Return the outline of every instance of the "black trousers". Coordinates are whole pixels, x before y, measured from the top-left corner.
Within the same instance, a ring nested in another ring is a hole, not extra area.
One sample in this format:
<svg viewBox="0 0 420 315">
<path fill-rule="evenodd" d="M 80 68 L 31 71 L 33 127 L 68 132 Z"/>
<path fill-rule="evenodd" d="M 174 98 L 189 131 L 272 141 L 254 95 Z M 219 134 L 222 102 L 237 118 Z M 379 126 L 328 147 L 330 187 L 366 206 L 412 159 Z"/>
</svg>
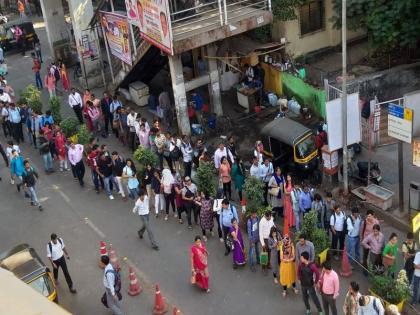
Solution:
<svg viewBox="0 0 420 315">
<path fill-rule="evenodd" d="M 187 218 L 188 224 L 190 227 L 192 224 L 192 213 L 194 216 L 194 221 L 197 225 L 198 223 L 198 218 L 199 212 L 197 208 L 198 207 L 195 207 L 193 202 L 191 201 L 186 201 L 185 204 L 185 209 L 187 214 Z"/>
<path fill-rule="evenodd" d="M 338 250 L 336 249 L 342 250 L 344 249 L 345 235 L 343 232 L 344 231 L 336 231 L 335 235 L 333 232 L 332 237 L 332 246 L 333 254 L 336 256 L 340 254 L 340 253 L 334 250 Z M 339 243 L 339 247 L 338 245 Z"/>
<path fill-rule="evenodd" d="M 12 135 L 14 139 L 17 143 L 18 144 L 19 144 L 21 140 L 23 143 L 24 139 L 23 140 L 22 124 L 20 123 L 10 123 L 12 132 Z"/>
<path fill-rule="evenodd" d="M 73 174 L 76 175 L 77 179 L 79 180 L 79 184 L 82 186 L 84 186 L 84 182 L 83 180 L 85 172 L 85 167 L 83 161 L 84 160 L 81 160 L 75 165 L 74 166 L 72 165 Z"/>
<path fill-rule="evenodd" d="M 165 204 L 166 210 L 166 215 L 170 214 L 169 213 L 169 207 L 171 204 L 173 212 L 176 213 L 175 198 L 174 193 L 169 193 L 171 194 L 164 193 Z"/>
<path fill-rule="evenodd" d="M 324 312 L 325 315 L 329 315 L 330 313 L 330 308 L 333 315 L 337 315 L 337 312 L 336 301 L 333 296 L 332 294 L 326 294 L 322 293 L 321 295 Z"/>
<path fill-rule="evenodd" d="M 3 121 L 2 125 L 5 138 L 6 137 L 11 136 L 12 134 L 12 130 L 11 125 L 9 121 Z"/>
<path fill-rule="evenodd" d="M 112 122 L 113 118 L 112 115 L 108 114 L 104 114 L 104 127 L 106 136 L 108 136 L 109 132 L 109 125 L 110 125 L 112 129 Z"/>
<path fill-rule="evenodd" d="M 227 198 L 231 199 L 231 181 L 227 183 L 223 183 L 223 190 L 225 198 Z"/>
<path fill-rule="evenodd" d="M 306 308 L 306 310 L 310 310 L 309 297 L 311 298 L 316 307 L 318 312 L 322 312 L 321 304 L 320 303 L 315 290 L 314 286 L 309 287 L 303 286 L 301 287 L 303 300 Z"/>
<path fill-rule="evenodd" d="M 83 117 L 81 105 L 77 105 L 73 106 L 73 108 L 74 111 L 76 116 L 81 124 L 83 123 Z"/>
<path fill-rule="evenodd" d="M 220 222 L 220 215 L 215 212 L 216 221 L 217 221 L 218 230 L 218 234 L 219 238 L 223 238 L 221 237 L 223 236 L 221 227 Z"/>
<path fill-rule="evenodd" d="M 57 260 L 55 260 L 53 261 L 57 268 L 53 268 L 53 272 L 54 278 L 56 281 L 58 278 L 58 272 L 60 267 L 62 268 L 66 281 L 70 289 L 73 287 L 73 283 L 69 273 L 64 255 L 62 257 Z"/>
<path fill-rule="evenodd" d="M 129 131 L 128 136 L 128 144 L 129 146 L 132 150 L 134 152 L 136 148 L 135 147 L 135 143 L 136 135 L 135 131 Z"/>
<path fill-rule="evenodd" d="M 191 177 L 192 166 L 192 162 L 184 162 L 184 176 L 188 176 Z"/>
</svg>

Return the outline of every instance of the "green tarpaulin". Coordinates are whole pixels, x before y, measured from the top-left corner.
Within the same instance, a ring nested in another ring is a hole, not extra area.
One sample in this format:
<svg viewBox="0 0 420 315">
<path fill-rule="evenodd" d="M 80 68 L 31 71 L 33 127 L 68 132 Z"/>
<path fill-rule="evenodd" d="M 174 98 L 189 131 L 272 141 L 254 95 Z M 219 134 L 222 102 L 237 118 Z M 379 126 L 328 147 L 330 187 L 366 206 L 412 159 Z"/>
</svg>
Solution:
<svg viewBox="0 0 420 315">
<path fill-rule="evenodd" d="M 301 79 L 290 74 L 283 72 L 281 73 L 282 78 L 283 94 L 290 98 L 294 97 L 299 104 L 303 107 L 308 107 L 319 116 L 321 116 L 325 118 L 326 114 L 325 110 L 326 98 L 325 91 L 323 90 L 317 89 L 306 83 Z"/>
</svg>

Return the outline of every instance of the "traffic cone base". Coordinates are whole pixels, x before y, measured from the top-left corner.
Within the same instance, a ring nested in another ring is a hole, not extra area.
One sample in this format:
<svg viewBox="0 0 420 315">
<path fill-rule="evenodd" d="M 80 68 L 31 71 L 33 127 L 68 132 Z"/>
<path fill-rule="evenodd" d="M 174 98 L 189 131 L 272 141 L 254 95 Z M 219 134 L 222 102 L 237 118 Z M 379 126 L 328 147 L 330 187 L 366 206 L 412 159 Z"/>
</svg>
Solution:
<svg viewBox="0 0 420 315">
<path fill-rule="evenodd" d="M 139 295 L 142 291 L 142 289 L 139 284 L 137 277 L 132 267 L 129 267 L 129 276 L 130 284 L 129 288 L 128 293 L 130 296 L 135 296 Z"/>
<path fill-rule="evenodd" d="M 349 261 L 346 248 L 344 246 L 342 257 L 342 261 L 341 266 L 340 275 L 344 277 L 348 277 L 352 275 L 352 270 Z"/>
<path fill-rule="evenodd" d="M 158 284 L 156 284 L 155 303 L 154 307 L 153 312 L 154 315 L 161 315 L 167 313 L 167 307 L 163 300 L 163 298 L 161 294 L 160 289 Z"/>
<path fill-rule="evenodd" d="M 106 246 L 106 242 L 104 241 L 100 241 L 100 259 L 98 264 L 100 268 L 104 269 L 105 268 L 104 264 L 101 261 L 101 257 L 104 256 L 108 256 L 108 254 Z"/>
<path fill-rule="evenodd" d="M 179 309 L 174 305 L 173 308 L 173 315 L 180 315 L 181 313 Z"/>
</svg>

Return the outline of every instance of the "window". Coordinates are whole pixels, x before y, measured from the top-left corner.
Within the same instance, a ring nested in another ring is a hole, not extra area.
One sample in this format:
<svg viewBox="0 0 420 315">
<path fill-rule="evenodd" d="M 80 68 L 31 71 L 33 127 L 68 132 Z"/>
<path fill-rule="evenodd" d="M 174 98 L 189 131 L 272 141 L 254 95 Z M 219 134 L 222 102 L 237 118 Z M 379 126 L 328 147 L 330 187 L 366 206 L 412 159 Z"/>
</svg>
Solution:
<svg viewBox="0 0 420 315">
<path fill-rule="evenodd" d="M 316 0 L 300 6 L 300 21 L 301 35 L 303 35 L 314 32 L 320 30 L 324 28 L 324 9 L 323 0 Z"/>
</svg>

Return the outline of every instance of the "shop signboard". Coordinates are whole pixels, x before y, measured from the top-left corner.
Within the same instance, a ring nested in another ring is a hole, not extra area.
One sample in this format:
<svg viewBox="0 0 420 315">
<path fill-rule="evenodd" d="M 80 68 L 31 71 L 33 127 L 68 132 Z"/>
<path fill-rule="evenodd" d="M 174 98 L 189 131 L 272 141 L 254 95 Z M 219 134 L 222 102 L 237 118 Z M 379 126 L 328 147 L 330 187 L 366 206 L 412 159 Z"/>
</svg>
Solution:
<svg viewBox="0 0 420 315">
<path fill-rule="evenodd" d="M 419 167 L 420 167 L 420 138 L 417 138 L 413 140 L 412 150 L 413 152 L 413 165 Z"/>
<path fill-rule="evenodd" d="M 412 127 L 413 111 L 400 105 L 390 103 L 388 106 L 388 134 L 389 136 L 410 144 L 412 143 Z"/>
<path fill-rule="evenodd" d="M 416 233 L 420 228 L 420 212 L 412 219 L 412 223 L 413 233 Z M 420 238 L 420 235 L 419 236 Z"/>
<path fill-rule="evenodd" d="M 110 51 L 113 55 L 129 65 L 132 65 L 131 53 L 129 41 L 129 29 L 127 19 L 127 17 L 123 15 L 107 12 L 101 12 L 101 25 L 109 46 Z"/>
<path fill-rule="evenodd" d="M 142 37 L 153 45 L 157 47 L 167 54 L 173 55 L 172 39 L 171 22 L 169 6 L 168 0 L 138 0 L 138 11 L 140 31 Z"/>
<path fill-rule="evenodd" d="M 125 0 L 125 2 L 127 13 L 127 17 L 128 23 L 129 23 L 136 26 L 140 28 L 140 20 L 139 16 L 140 0 Z"/>
</svg>

